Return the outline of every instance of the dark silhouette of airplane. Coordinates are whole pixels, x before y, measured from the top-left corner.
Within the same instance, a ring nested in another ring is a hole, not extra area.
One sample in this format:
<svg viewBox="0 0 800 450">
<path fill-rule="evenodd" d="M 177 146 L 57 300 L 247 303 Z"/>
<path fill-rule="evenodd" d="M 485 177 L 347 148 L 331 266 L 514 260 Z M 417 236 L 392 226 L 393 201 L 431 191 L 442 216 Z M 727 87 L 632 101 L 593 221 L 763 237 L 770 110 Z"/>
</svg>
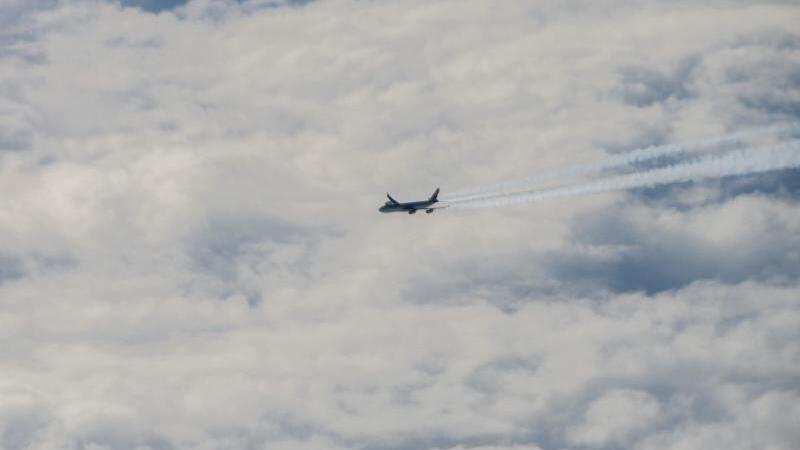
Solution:
<svg viewBox="0 0 800 450">
<path fill-rule="evenodd" d="M 426 200 L 402 203 L 398 202 L 387 193 L 388 200 L 382 207 L 378 208 L 381 213 L 406 212 L 409 214 L 413 214 L 420 210 L 425 210 L 426 213 L 431 213 L 435 210 L 444 208 L 447 206 L 433 206 L 440 201 L 438 201 L 439 188 L 436 189 L 429 199 Z"/>
</svg>

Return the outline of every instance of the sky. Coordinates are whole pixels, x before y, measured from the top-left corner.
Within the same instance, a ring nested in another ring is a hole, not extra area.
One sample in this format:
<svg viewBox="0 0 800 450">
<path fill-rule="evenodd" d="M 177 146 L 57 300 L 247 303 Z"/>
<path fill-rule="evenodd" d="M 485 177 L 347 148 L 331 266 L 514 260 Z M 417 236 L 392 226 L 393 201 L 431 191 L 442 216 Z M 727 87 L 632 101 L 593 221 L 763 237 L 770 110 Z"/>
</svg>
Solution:
<svg viewBox="0 0 800 450">
<path fill-rule="evenodd" d="M 324 449 L 328 450 L 795 449 L 800 441 L 800 170 L 791 170 L 590 195 L 494 209 L 386 215 L 377 213 L 387 191 L 402 201 L 427 197 L 439 185 L 445 193 L 593 161 L 645 146 L 687 141 L 800 120 L 800 7 L 790 1 L 459 1 L 0 0 L 0 450 Z"/>
</svg>

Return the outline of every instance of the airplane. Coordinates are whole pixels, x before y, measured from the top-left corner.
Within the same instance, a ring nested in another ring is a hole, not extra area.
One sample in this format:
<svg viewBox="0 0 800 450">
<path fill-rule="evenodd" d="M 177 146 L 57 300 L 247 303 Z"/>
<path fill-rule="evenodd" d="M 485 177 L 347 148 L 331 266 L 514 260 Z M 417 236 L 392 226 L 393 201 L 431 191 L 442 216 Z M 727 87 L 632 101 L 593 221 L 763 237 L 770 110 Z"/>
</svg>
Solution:
<svg viewBox="0 0 800 450">
<path fill-rule="evenodd" d="M 391 195 L 387 193 L 388 200 L 382 207 L 378 208 L 381 213 L 406 212 L 409 214 L 414 214 L 419 210 L 425 210 L 426 213 L 431 213 L 438 209 L 446 208 L 446 206 L 433 206 L 440 201 L 438 201 L 439 188 L 437 188 L 428 200 L 401 203 L 395 200 Z"/>
</svg>

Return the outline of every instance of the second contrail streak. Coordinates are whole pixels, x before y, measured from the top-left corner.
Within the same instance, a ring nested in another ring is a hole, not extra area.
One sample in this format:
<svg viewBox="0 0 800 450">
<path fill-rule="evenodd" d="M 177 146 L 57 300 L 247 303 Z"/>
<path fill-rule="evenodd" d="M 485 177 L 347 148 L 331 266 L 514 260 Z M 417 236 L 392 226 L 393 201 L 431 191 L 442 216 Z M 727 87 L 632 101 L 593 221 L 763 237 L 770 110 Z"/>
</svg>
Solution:
<svg viewBox="0 0 800 450">
<path fill-rule="evenodd" d="M 458 209 L 489 208 L 525 203 L 534 203 L 552 199 L 607 192 L 634 188 L 649 187 L 679 182 L 692 181 L 736 175 L 759 173 L 790 168 L 800 167 L 800 141 L 792 141 L 787 143 L 760 149 L 748 149 L 735 151 L 718 156 L 710 156 L 691 163 L 679 164 L 657 169 L 611 177 L 576 185 L 540 190 L 533 190 L 492 195 L 469 199 L 448 201 L 449 208 Z"/>
<path fill-rule="evenodd" d="M 516 188 L 517 190 L 533 183 L 564 177 L 592 174 L 666 156 L 684 153 L 688 153 L 712 149 L 723 149 L 734 144 L 744 143 L 753 138 L 766 135 L 779 135 L 783 133 L 800 131 L 800 125 L 791 123 L 738 132 L 722 136 L 681 143 L 647 147 L 612 156 L 604 160 L 591 163 L 578 165 L 517 179 L 459 191 L 448 195 L 447 201 L 459 202 L 482 198 L 488 195 L 497 194 Z"/>
</svg>

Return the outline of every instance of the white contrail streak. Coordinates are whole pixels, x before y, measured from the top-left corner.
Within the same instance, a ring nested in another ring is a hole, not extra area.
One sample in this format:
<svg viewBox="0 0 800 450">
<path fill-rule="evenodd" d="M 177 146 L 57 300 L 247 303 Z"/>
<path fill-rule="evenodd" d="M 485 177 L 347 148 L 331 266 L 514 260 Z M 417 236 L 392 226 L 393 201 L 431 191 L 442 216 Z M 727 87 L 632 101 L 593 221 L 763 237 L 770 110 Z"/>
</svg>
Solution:
<svg viewBox="0 0 800 450">
<path fill-rule="evenodd" d="M 787 143 L 760 149 L 748 149 L 735 151 L 719 156 L 710 156 L 694 162 L 675 165 L 663 168 L 612 177 L 577 185 L 534 191 L 526 191 L 493 195 L 471 200 L 449 201 L 449 208 L 458 209 L 489 208 L 525 203 L 533 203 L 553 199 L 635 188 L 648 187 L 679 182 L 692 181 L 728 176 L 758 173 L 782 169 L 800 167 L 800 141 L 792 141 Z"/>
<path fill-rule="evenodd" d="M 616 155 L 601 161 L 573 166 L 514 180 L 507 181 L 459 191 L 447 196 L 447 201 L 465 201 L 484 197 L 488 194 L 494 193 L 499 194 L 514 188 L 519 188 L 533 183 L 554 179 L 560 177 L 566 177 L 593 174 L 665 156 L 721 148 L 743 142 L 756 137 L 766 135 L 800 131 L 800 123 L 778 125 L 734 133 L 722 136 L 681 143 L 647 147 Z"/>
</svg>

